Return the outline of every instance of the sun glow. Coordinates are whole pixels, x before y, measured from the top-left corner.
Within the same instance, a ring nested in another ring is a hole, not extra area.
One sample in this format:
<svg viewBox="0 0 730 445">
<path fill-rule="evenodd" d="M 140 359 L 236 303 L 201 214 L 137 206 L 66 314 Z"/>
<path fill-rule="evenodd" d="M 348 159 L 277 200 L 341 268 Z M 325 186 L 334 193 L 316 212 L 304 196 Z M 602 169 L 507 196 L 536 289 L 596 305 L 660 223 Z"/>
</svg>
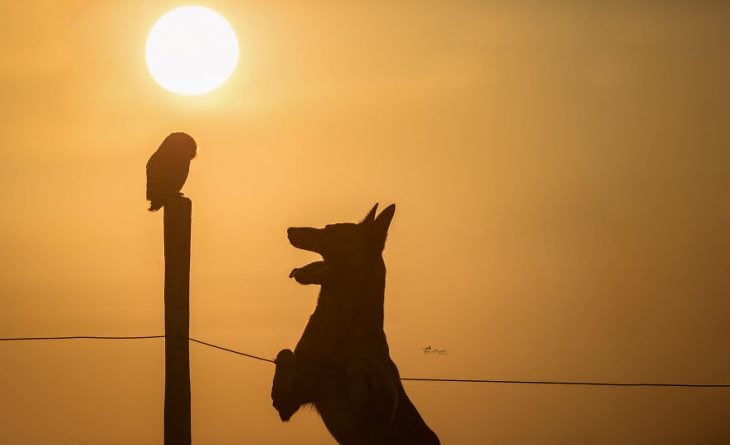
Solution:
<svg viewBox="0 0 730 445">
<path fill-rule="evenodd" d="M 169 11 L 156 22 L 149 33 L 146 46 L 146 59 L 148 68 L 152 77 L 160 86 L 174 93 L 185 95 L 197 95 L 209 92 L 223 84 L 233 72 L 237 64 L 239 52 L 238 40 L 231 26 L 224 17 L 209 9 L 196 6 L 186 6 Z"/>
</svg>

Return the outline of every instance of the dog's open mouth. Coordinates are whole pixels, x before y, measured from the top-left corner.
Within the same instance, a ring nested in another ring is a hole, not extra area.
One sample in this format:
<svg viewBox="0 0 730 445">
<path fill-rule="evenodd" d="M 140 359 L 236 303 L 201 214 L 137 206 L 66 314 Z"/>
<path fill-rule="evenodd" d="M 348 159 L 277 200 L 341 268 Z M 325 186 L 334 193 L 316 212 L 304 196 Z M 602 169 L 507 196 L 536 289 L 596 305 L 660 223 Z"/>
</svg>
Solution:
<svg viewBox="0 0 730 445">
<path fill-rule="evenodd" d="M 322 284 L 325 276 L 331 268 L 325 261 L 316 261 L 300 268 L 294 268 L 289 275 L 289 277 L 294 279 L 301 284 Z"/>
</svg>

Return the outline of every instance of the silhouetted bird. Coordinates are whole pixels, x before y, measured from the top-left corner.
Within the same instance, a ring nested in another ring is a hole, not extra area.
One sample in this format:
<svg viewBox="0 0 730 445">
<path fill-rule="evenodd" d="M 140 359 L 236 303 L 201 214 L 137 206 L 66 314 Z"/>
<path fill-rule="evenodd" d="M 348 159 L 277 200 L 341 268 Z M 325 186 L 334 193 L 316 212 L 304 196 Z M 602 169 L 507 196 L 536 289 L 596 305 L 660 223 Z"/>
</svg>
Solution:
<svg viewBox="0 0 730 445">
<path fill-rule="evenodd" d="M 176 132 L 168 135 L 146 164 L 147 183 L 146 196 L 151 203 L 149 211 L 159 210 L 169 198 L 179 195 L 188 175 L 190 162 L 196 155 L 197 148 L 195 140 L 187 134 L 182 132 Z"/>
</svg>

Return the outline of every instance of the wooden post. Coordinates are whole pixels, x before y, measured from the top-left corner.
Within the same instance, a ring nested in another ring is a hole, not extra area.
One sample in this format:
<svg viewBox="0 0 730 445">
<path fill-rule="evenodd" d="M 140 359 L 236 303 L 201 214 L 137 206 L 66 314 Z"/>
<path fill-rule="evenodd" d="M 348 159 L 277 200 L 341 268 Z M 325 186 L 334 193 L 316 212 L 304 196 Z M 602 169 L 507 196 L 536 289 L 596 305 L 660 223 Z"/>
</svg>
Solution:
<svg viewBox="0 0 730 445">
<path fill-rule="evenodd" d="M 165 266 L 164 306 L 165 320 L 165 389 L 164 412 L 164 445 L 191 445 L 191 405 L 189 359 L 189 286 L 191 223 L 191 214 L 192 204 L 190 199 L 181 195 L 167 201 L 164 207 L 164 244 Z"/>
</svg>

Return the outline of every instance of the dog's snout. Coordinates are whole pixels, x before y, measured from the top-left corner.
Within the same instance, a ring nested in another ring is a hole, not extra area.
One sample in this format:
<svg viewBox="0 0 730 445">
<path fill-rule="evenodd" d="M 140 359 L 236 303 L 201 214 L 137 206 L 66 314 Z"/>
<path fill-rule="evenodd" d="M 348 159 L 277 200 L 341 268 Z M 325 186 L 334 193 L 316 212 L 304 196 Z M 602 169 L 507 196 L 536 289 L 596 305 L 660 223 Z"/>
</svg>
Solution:
<svg viewBox="0 0 730 445">
<path fill-rule="evenodd" d="M 307 238 L 307 229 L 299 227 L 289 227 L 287 230 L 287 235 L 289 242 L 298 247 L 297 244 L 299 244 L 303 238 Z"/>
<path fill-rule="evenodd" d="M 318 229 L 306 227 L 291 227 L 287 229 L 287 234 L 289 242 L 295 247 L 306 250 L 314 251 L 318 251 L 319 242 Z"/>
</svg>

